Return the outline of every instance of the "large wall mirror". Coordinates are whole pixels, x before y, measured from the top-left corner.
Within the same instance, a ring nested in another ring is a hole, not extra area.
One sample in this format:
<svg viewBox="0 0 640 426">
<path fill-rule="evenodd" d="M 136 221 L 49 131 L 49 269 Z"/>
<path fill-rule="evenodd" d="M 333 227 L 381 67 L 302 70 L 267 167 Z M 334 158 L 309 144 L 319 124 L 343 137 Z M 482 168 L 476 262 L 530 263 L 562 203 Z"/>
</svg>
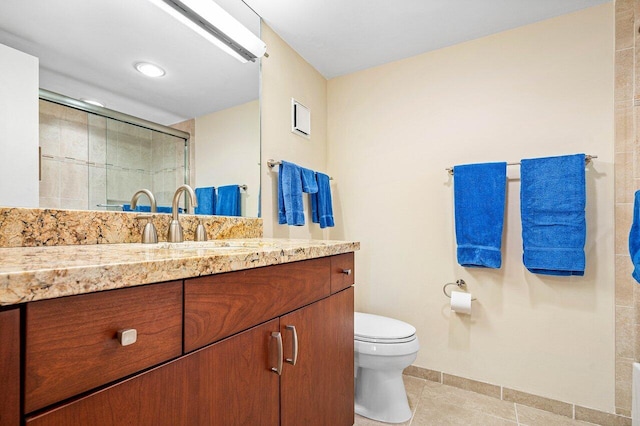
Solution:
<svg viewBox="0 0 640 426">
<path fill-rule="evenodd" d="M 39 58 L 40 88 L 78 100 L 94 100 L 104 104 L 107 109 L 190 133 L 187 152 L 177 141 L 139 125 L 105 121 L 92 115 L 82 118 L 75 112 L 65 112 L 44 100 L 40 101 L 40 150 L 50 169 L 42 171 L 48 178 L 40 188 L 40 207 L 77 208 L 112 210 L 132 196 L 131 176 L 149 174 L 150 178 L 139 181 L 155 193 L 160 204 L 166 204 L 175 189 L 184 179 L 195 188 L 234 185 L 241 187 L 241 215 L 251 217 L 259 216 L 260 166 L 259 61 L 241 63 L 180 23 L 147 0 L 130 1 L 124 0 L 1 0 L 0 5 L 0 43 Z M 100 173 L 89 169 L 95 161 L 96 153 L 89 143 L 81 145 L 79 133 L 84 130 L 87 140 L 105 134 L 107 164 L 126 164 L 126 173 L 111 172 L 109 186 Z M 240 0 L 215 0 L 218 4 L 259 37 L 260 18 Z M 153 79 L 140 74 L 134 66 L 140 62 L 154 63 L 165 70 L 164 76 Z M 175 175 L 161 179 L 152 177 L 160 170 L 181 168 Z M 71 177 L 86 166 L 87 182 Z M 114 196 L 101 196 L 101 184 L 105 192 L 111 189 Z M 65 122 L 71 122 L 71 128 L 64 128 Z M 51 181 L 52 176 L 58 176 L 60 181 Z M 134 150 L 133 138 L 139 138 Z M 111 131 L 111 138 L 101 130 Z"/>
</svg>

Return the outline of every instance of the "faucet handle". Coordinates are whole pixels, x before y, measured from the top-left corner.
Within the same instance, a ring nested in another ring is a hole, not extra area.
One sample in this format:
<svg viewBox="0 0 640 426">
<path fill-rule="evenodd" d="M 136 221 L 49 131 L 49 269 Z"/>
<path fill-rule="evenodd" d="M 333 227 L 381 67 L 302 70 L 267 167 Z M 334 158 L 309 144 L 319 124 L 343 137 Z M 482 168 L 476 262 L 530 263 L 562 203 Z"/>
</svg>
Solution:
<svg viewBox="0 0 640 426">
<path fill-rule="evenodd" d="M 154 215 L 149 214 L 147 215 L 136 215 L 135 219 L 139 220 L 146 219 L 147 221 L 142 232 L 141 242 L 145 244 L 154 244 L 158 242 L 157 231 L 154 225 L 151 221 Z"/>
</svg>

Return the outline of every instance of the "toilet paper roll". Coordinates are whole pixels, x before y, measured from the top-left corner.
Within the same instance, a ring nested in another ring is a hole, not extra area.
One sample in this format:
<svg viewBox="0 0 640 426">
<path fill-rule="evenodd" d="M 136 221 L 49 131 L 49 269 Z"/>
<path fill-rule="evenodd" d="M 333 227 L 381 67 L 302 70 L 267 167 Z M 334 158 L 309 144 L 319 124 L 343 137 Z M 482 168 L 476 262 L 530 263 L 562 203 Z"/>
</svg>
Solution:
<svg viewBox="0 0 640 426">
<path fill-rule="evenodd" d="M 451 310 L 457 313 L 471 315 L 471 302 L 472 296 L 470 293 L 457 291 L 451 291 Z"/>
</svg>

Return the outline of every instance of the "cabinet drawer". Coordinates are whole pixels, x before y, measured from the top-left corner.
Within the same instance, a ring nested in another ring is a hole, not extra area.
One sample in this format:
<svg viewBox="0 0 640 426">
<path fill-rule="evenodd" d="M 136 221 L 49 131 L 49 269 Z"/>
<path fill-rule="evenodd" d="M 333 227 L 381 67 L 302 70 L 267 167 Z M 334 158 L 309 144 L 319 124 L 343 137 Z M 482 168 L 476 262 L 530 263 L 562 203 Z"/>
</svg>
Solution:
<svg viewBox="0 0 640 426">
<path fill-rule="evenodd" d="M 330 295 L 330 257 L 316 259 L 197 278 L 185 281 L 185 351 L 193 350 L 303 306 Z"/>
<path fill-rule="evenodd" d="M 26 307 L 25 412 L 30 412 L 178 356 L 182 354 L 182 282 L 171 282 L 28 303 Z M 123 347 L 118 340 L 118 330 L 135 329 L 137 333 L 137 342 Z"/>
<path fill-rule="evenodd" d="M 342 290 L 354 284 L 354 277 L 355 273 L 354 262 L 354 253 L 352 252 L 331 257 L 331 292 L 332 294 Z"/>
</svg>

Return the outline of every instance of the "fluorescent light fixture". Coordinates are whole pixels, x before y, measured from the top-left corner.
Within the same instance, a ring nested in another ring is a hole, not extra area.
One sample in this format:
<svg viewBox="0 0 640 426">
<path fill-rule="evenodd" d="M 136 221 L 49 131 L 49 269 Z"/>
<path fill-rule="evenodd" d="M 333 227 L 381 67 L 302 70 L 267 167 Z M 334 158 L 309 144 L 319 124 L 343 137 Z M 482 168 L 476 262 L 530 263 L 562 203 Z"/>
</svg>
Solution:
<svg viewBox="0 0 640 426">
<path fill-rule="evenodd" d="M 206 39 L 243 63 L 250 61 L 254 62 L 265 54 L 266 44 L 212 0 L 148 0 Z"/>
<path fill-rule="evenodd" d="M 139 62 L 135 64 L 136 70 L 145 75 L 149 77 L 160 77 L 165 75 L 165 71 L 160 67 L 154 64 L 149 63 L 145 62 Z"/>
<path fill-rule="evenodd" d="M 105 107 L 105 104 L 102 103 L 98 101 L 89 99 L 81 98 L 80 100 L 88 104 L 89 104 L 100 107 Z"/>
</svg>

